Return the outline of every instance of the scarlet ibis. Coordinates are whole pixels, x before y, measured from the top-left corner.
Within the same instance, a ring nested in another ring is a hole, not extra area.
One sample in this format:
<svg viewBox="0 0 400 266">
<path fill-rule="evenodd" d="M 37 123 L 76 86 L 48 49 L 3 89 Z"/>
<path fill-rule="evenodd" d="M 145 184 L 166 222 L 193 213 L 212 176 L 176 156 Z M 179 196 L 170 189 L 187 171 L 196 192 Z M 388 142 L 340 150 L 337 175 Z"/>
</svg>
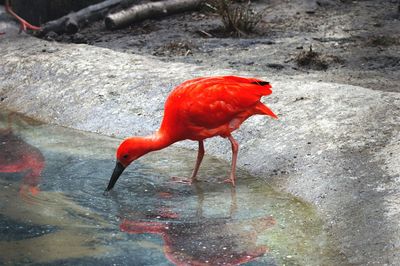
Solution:
<svg viewBox="0 0 400 266">
<path fill-rule="evenodd" d="M 25 20 L 19 16 L 12 10 L 9 0 L 6 0 L 5 3 L 5 10 L 19 21 L 20 25 L 20 29 L 19 32 L 24 31 L 28 30 L 27 29 L 36 31 L 41 29 L 42 28 L 32 25 Z"/>
<path fill-rule="evenodd" d="M 198 141 L 198 154 L 194 169 L 190 178 L 186 182 L 190 183 L 196 180 L 196 176 L 204 154 L 204 140 L 215 136 L 219 136 L 229 139 L 232 149 L 232 160 L 230 178 L 225 180 L 235 186 L 236 172 L 236 164 L 239 145 L 230 133 L 236 130 L 249 117 L 256 114 L 267 115 L 278 118 L 267 106 L 260 102 L 261 97 L 272 93 L 271 86 L 268 82 L 257 79 L 234 76 L 217 76 L 215 77 L 201 77 L 183 82 L 172 91 L 166 100 L 163 118 L 160 129 L 150 136 L 139 137 L 135 136 L 125 139 L 117 149 L 116 157 L 117 161 L 106 191 L 111 190 L 126 167 L 135 160 L 150 152 L 162 149 L 178 141 L 188 139 Z"/>
</svg>

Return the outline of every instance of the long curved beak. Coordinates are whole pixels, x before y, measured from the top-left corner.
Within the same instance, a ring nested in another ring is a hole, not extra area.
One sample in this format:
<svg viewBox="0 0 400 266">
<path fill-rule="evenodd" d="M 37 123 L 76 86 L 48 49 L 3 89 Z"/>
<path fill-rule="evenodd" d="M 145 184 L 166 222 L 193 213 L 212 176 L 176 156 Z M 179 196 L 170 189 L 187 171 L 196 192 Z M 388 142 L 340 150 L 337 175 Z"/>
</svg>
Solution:
<svg viewBox="0 0 400 266">
<path fill-rule="evenodd" d="M 108 191 L 112 189 L 120 176 L 122 174 L 126 167 L 125 167 L 119 162 L 117 162 L 111 177 L 108 185 L 105 191 Z"/>
</svg>

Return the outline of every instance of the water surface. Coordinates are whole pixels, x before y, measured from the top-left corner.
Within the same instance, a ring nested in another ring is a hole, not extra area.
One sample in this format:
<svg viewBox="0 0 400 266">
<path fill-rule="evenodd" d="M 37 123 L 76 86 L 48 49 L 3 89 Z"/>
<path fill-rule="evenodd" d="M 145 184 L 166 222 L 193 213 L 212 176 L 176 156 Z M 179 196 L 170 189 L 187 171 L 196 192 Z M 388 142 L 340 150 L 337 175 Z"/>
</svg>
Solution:
<svg viewBox="0 0 400 266">
<path fill-rule="evenodd" d="M 123 174 L 110 195 L 102 195 L 114 166 L 115 148 L 121 140 L 38 123 L 22 116 L 2 110 L 0 116 L 0 264 L 69 265 L 239 265 L 325 265 L 332 256 L 329 242 L 322 228 L 322 223 L 311 206 L 293 196 L 276 191 L 264 181 L 239 170 L 237 188 L 221 182 L 228 176 L 229 164 L 206 156 L 199 174 L 200 182 L 190 186 L 172 182 L 172 176 L 186 177 L 190 175 L 197 152 L 172 147 L 149 155 L 132 164 Z"/>
</svg>

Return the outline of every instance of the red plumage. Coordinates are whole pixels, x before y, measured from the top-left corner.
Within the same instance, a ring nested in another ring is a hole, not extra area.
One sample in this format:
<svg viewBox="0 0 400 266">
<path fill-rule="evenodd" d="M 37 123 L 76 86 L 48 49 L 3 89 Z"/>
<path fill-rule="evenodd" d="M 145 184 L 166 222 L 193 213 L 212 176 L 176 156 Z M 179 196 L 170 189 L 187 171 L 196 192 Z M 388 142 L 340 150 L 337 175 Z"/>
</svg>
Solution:
<svg viewBox="0 0 400 266">
<path fill-rule="evenodd" d="M 229 136 L 231 132 L 238 128 L 243 121 L 255 114 L 262 114 L 269 115 L 275 118 L 278 118 L 270 109 L 260 102 L 260 98 L 272 93 L 269 83 L 253 78 L 245 78 L 233 76 L 222 76 L 220 77 L 213 77 L 199 78 L 184 82 L 173 90 L 166 101 L 164 117 L 160 130 L 166 133 L 176 140 L 187 139 L 200 140 L 218 135 L 225 137 Z"/>
<path fill-rule="evenodd" d="M 131 137 L 122 142 L 117 151 L 117 163 L 106 191 L 112 188 L 123 171 L 131 162 L 151 151 L 162 149 L 178 141 L 186 139 L 195 140 L 199 142 L 199 150 L 195 167 L 189 182 L 195 181 L 198 170 L 204 154 L 204 147 L 203 140 L 210 137 L 219 136 L 229 139 L 232 145 L 232 165 L 230 177 L 228 181 L 235 185 L 235 175 L 238 144 L 231 136 L 231 132 L 239 128 L 244 121 L 251 116 L 257 114 L 268 115 L 274 118 L 278 117 L 266 106 L 260 102 L 260 98 L 272 93 L 271 86 L 268 82 L 253 78 L 248 78 L 233 76 L 219 76 L 215 77 L 202 77 L 183 82 L 172 91 L 166 100 L 163 120 L 160 128 L 155 134 L 145 137 Z"/>
</svg>

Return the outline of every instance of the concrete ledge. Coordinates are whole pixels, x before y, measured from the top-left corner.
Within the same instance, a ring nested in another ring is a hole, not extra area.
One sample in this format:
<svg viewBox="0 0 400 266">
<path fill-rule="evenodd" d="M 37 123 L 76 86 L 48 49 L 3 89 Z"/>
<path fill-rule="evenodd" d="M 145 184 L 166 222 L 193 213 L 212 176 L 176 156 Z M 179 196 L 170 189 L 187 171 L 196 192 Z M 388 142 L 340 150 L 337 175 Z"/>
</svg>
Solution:
<svg viewBox="0 0 400 266">
<path fill-rule="evenodd" d="M 260 116 L 249 119 L 235 135 L 241 145 L 239 160 L 240 167 L 246 169 L 278 187 L 297 195 L 314 204 L 325 218 L 326 229 L 350 264 L 400 264 L 400 225 L 400 201 L 400 95 L 341 84 L 313 83 L 306 80 L 291 80 L 287 77 L 271 77 L 266 73 L 263 78 L 272 82 L 274 94 L 263 99 L 281 119 L 276 121 Z M 209 69 L 205 67 L 176 63 L 166 63 L 141 56 L 115 52 L 110 50 L 83 45 L 69 45 L 47 42 L 22 35 L 0 36 L 0 105 L 46 122 L 83 130 L 121 137 L 147 134 L 157 129 L 162 117 L 164 99 L 174 86 L 187 79 L 199 76 L 230 74 L 252 75 L 249 73 L 235 73 L 229 70 Z M 206 152 L 230 161 L 230 147 L 226 140 L 215 138 L 206 142 Z M 194 147 L 189 141 L 178 145 Z"/>
</svg>

